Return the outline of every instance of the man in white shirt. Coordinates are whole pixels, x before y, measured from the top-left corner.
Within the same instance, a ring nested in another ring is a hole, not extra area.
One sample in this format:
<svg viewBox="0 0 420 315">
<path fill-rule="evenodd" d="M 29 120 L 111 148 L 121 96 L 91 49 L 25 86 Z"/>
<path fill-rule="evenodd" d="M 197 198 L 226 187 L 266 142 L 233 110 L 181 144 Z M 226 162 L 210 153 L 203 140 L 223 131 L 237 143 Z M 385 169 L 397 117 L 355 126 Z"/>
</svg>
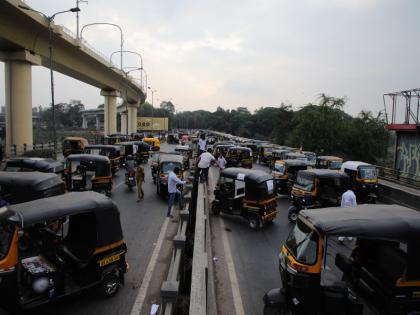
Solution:
<svg viewBox="0 0 420 315">
<path fill-rule="evenodd" d="M 185 185 L 187 181 L 183 181 L 178 178 L 176 174 L 180 172 L 180 169 L 177 167 L 175 167 L 174 170 L 169 172 L 168 177 L 168 202 L 167 217 L 173 217 L 171 214 L 171 209 L 174 203 L 176 196 L 178 196 L 179 206 L 181 210 L 182 208 L 182 194 L 177 188 L 176 184 Z"/>
<path fill-rule="evenodd" d="M 203 133 L 200 137 L 199 141 L 198 142 L 199 150 L 198 154 L 200 155 L 204 152 L 206 151 L 206 141 L 205 136 Z"/>
<path fill-rule="evenodd" d="M 224 168 L 225 169 L 227 162 L 222 153 L 221 153 L 218 158 L 217 161 L 218 166 L 221 172 Z"/>
<path fill-rule="evenodd" d="M 215 157 L 211 154 L 212 150 L 208 148 L 208 151 L 203 153 L 199 156 L 197 165 L 199 170 L 198 172 L 198 176 L 203 176 L 206 182 L 208 182 L 208 173 L 210 165 L 216 161 Z"/>
<path fill-rule="evenodd" d="M 353 191 L 349 188 L 346 192 L 343 193 L 341 200 L 341 206 L 342 208 L 349 207 L 355 207 L 357 206 L 356 197 Z M 344 241 L 344 237 L 343 236 L 339 236 L 338 239 L 340 242 Z M 347 239 L 351 241 L 352 239 L 352 237 L 347 237 Z"/>
</svg>

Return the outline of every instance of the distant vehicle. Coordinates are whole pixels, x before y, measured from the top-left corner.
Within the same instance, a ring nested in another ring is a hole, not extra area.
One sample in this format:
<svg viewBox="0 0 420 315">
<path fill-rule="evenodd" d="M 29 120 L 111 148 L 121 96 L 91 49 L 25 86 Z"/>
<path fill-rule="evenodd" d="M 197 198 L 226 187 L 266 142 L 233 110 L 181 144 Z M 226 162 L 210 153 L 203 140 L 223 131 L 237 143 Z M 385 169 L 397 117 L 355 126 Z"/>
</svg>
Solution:
<svg viewBox="0 0 420 315">
<path fill-rule="evenodd" d="M 213 147 L 213 155 L 215 156 L 219 156 L 217 155 L 223 154 L 223 156 L 226 156 L 229 149 L 230 148 L 235 146 L 234 144 L 228 143 L 216 143 Z"/>
<path fill-rule="evenodd" d="M 246 143 L 242 143 L 241 146 L 250 148 L 252 151 L 252 153 L 253 161 L 256 162 L 258 158 L 258 148 L 256 144 L 249 142 L 244 142 Z"/>
<path fill-rule="evenodd" d="M 278 193 L 282 193 L 282 192 L 286 193 L 290 192 L 295 182 L 298 171 L 305 170 L 308 168 L 308 163 L 298 159 L 293 160 L 277 160 L 272 171 L 273 176 L 276 189 Z"/>
<path fill-rule="evenodd" d="M 108 157 L 99 155 L 81 154 L 74 154 L 68 156 L 65 161 L 65 174 L 67 189 L 71 191 L 79 191 L 92 190 L 110 196 L 112 188 L 112 179 L 111 164 Z"/>
<path fill-rule="evenodd" d="M 315 152 L 307 151 L 302 151 L 302 155 L 303 153 L 307 158 L 308 165 L 313 166 L 317 165 L 316 164 L 316 160 L 317 156 Z"/>
<path fill-rule="evenodd" d="M 28 157 L 13 157 L 15 158 L 10 158 L 3 162 L 3 171 L 12 172 L 24 172 L 37 171 L 47 173 L 53 173 L 63 175 L 64 168 L 63 163 L 56 160 L 46 158 Z"/>
<path fill-rule="evenodd" d="M 281 160 L 286 160 L 286 154 L 292 152 L 291 150 L 285 149 L 276 149 L 272 151 L 271 163 L 270 168 L 273 168 L 276 162 L 276 161 Z"/>
<path fill-rule="evenodd" d="M 295 222 L 299 213 L 303 209 L 307 209 L 327 207 L 340 205 L 342 195 L 347 189 L 349 185 L 349 176 L 345 173 L 327 169 L 312 169 L 308 170 L 302 170 L 297 173 L 297 177 L 292 189 L 291 196 L 291 205 L 288 210 L 288 217 L 291 222 Z"/>
<path fill-rule="evenodd" d="M 316 165 L 314 166 L 318 169 L 325 169 L 340 170 L 343 162 L 343 159 L 339 157 L 333 156 L 318 156 L 316 160 Z"/>
<path fill-rule="evenodd" d="M 307 162 L 307 156 L 305 154 L 296 152 L 289 152 L 285 154 L 286 159 L 290 160 L 294 160 L 295 159 Z"/>
<path fill-rule="evenodd" d="M 246 147 L 233 146 L 233 147 L 228 148 L 226 155 L 226 159 L 227 163 L 226 167 L 237 167 L 252 168 L 253 160 L 252 155 L 252 151 L 250 148 Z"/>
<path fill-rule="evenodd" d="M 192 150 L 189 146 L 183 145 L 185 146 L 179 145 L 175 147 L 174 151 L 178 153 L 183 156 L 184 160 L 184 169 L 189 169 L 190 167 L 190 160 L 192 157 Z"/>
<path fill-rule="evenodd" d="M 150 154 L 151 148 L 149 144 L 145 142 L 141 141 L 129 141 L 125 142 L 121 142 L 117 145 L 121 147 L 121 159 L 120 164 L 124 164 L 126 160 L 129 155 L 133 156 L 138 163 L 146 162 L 148 159 Z"/>
<path fill-rule="evenodd" d="M 20 203 L 53 196 L 63 194 L 65 193 L 65 185 L 60 176 L 52 173 L 43 173 L 34 171 L 32 172 L 0 172 L 0 199 L 5 201 L 10 204 Z"/>
<path fill-rule="evenodd" d="M 119 169 L 120 167 L 120 161 L 121 155 L 120 157 L 121 152 L 120 151 L 121 147 L 116 145 L 88 145 L 85 147 L 84 154 L 100 155 L 108 157 L 111 163 L 111 168 L 113 176 Z"/>
<path fill-rule="evenodd" d="M 157 194 L 161 196 L 168 196 L 168 175 L 170 171 L 174 171 L 175 167 L 177 167 L 181 170 L 180 174 L 177 174 L 179 178 L 183 178 L 184 161 L 183 156 L 175 154 L 160 154 L 159 159 L 156 177 L 157 190 Z"/>
<path fill-rule="evenodd" d="M 278 211 L 276 209 L 277 203 L 276 198 L 276 194 L 272 177 L 263 171 L 240 168 L 226 168 L 221 173 L 217 184 L 214 193 L 215 198 L 212 204 L 212 214 L 217 215 L 221 212 L 232 215 L 239 215 L 248 220 L 250 228 L 255 229 L 262 227 L 265 223 L 270 222 L 276 217 Z"/>
<path fill-rule="evenodd" d="M 273 149 L 274 151 L 273 145 L 261 145 L 259 148 L 258 158 L 259 164 L 264 164 L 271 165 L 272 155 Z"/>
<path fill-rule="evenodd" d="M 341 166 L 341 171 L 346 173 L 350 178 L 350 184 L 356 195 L 358 203 L 376 203 L 377 195 L 376 196 L 378 185 L 378 174 L 376 166 L 366 163 L 358 161 L 346 161 Z"/>
<path fill-rule="evenodd" d="M 415 297 L 420 290 L 420 258 L 419 254 L 420 212 L 397 205 L 361 205 L 356 207 L 341 208 L 337 207 L 302 211 L 282 247 L 279 256 L 279 270 L 283 289 L 272 289 L 264 295 L 264 315 L 283 314 L 317 314 L 334 315 L 339 314 L 348 315 L 352 314 L 413 315 L 419 314 L 420 306 L 420 299 Z M 357 238 L 354 245 L 341 245 L 336 241 L 339 236 Z"/>
<path fill-rule="evenodd" d="M 82 137 L 66 137 L 63 141 L 63 153 L 64 157 L 66 157 L 71 154 L 79 154 L 83 153 L 84 149 L 88 144 L 88 140 Z"/>
<path fill-rule="evenodd" d="M 156 138 L 144 138 L 143 141 L 149 145 L 151 146 L 153 151 L 159 151 L 160 149 L 160 141 L 159 139 L 155 137 Z"/>
<path fill-rule="evenodd" d="M 0 293 L 0 306 L 13 313 L 56 301 L 68 296 L 77 294 L 96 286 L 103 297 L 111 297 L 115 295 L 124 281 L 124 274 L 129 270 L 125 258 L 127 249 L 123 236 L 118 208 L 112 200 L 102 195 L 92 192 L 78 192 L 9 206 L 0 210 L 0 237 L 2 246 L 0 246 L 0 268 L 1 272 Z M 55 304 L 55 313 L 60 313 L 58 304 Z"/>
<path fill-rule="evenodd" d="M 179 143 L 179 139 L 177 134 L 171 133 L 167 135 L 167 143 L 170 144 L 177 144 Z"/>
</svg>

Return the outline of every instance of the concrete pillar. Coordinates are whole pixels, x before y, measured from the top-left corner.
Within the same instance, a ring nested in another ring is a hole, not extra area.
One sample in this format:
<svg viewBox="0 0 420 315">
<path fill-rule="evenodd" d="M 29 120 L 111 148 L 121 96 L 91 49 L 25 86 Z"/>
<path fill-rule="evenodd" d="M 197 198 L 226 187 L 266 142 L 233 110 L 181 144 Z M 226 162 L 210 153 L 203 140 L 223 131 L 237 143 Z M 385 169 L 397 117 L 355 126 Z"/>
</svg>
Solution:
<svg viewBox="0 0 420 315">
<path fill-rule="evenodd" d="M 133 104 L 128 104 L 128 132 L 131 133 L 137 132 L 137 103 Z"/>
<path fill-rule="evenodd" d="M 122 134 L 126 134 L 127 132 L 127 113 L 123 112 L 121 114 L 120 112 L 121 120 L 121 126 L 120 133 Z"/>
<path fill-rule="evenodd" d="M 113 90 L 109 91 L 103 90 L 101 90 L 101 95 L 104 96 L 104 135 L 109 135 L 117 132 L 116 127 L 117 126 L 116 121 L 117 116 L 116 107 L 116 103 L 118 94 L 117 91 Z"/>
<path fill-rule="evenodd" d="M 100 117 L 99 115 L 95 115 L 95 124 L 96 130 L 100 130 L 101 129 L 100 126 Z"/>
<path fill-rule="evenodd" d="M 6 115 L 5 119 L 6 123 L 6 155 L 10 155 L 12 145 L 16 145 L 17 154 L 20 154 L 23 150 L 23 145 L 26 144 L 28 149 L 31 149 L 33 142 L 32 117 L 32 77 L 31 68 L 32 64 L 39 64 L 40 60 L 39 56 L 32 55 L 24 51 L 6 53 L 1 51 L 0 60 L 5 61 L 5 95 Z"/>
<path fill-rule="evenodd" d="M 87 117 L 84 115 L 82 115 L 82 127 L 83 129 L 87 129 L 88 128 Z"/>
</svg>

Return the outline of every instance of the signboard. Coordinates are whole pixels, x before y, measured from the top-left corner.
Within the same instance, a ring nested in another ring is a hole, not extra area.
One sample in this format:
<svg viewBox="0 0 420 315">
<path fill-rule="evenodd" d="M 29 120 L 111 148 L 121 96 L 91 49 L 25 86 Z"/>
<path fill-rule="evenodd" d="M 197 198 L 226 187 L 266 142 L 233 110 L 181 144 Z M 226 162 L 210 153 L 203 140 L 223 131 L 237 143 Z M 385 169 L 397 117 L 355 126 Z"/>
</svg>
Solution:
<svg viewBox="0 0 420 315">
<path fill-rule="evenodd" d="M 166 117 L 138 117 L 137 120 L 137 130 L 144 131 L 168 131 L 168 118 Z"/>
</svg>

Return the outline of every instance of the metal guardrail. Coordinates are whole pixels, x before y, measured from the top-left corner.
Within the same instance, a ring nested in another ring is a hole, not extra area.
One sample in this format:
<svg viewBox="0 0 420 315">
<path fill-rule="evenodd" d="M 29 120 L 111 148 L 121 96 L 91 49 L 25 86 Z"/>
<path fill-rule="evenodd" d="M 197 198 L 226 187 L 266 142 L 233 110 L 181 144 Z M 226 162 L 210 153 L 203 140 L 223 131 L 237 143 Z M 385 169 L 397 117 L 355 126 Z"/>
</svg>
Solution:
<svg viewBox="0 0 420 315">
<path fill-rule="evenodd" d="M 420 188 L 420 176 L 415 174 L 404 172 L 397 170 L 379 166 L 377 166 L 378 172 L 378 177 L 382 179 L 397 183 L 403 185 L 415 188 Z"/>
<path fill-rule="evenodd" d="M 11 145 L 8 149 L 8 151 L 6 147 L 6 152 L 7 156 L 13 157 L 20 156 L 26 153 L 26 152 L 35 150 L 40 151 L 53 150 L 54 148 L 54 143 L 52 142 L 46 142 L 48 143 L 43 143 L 28 145 L 30 144 L 16 145 Z M 61 152 L 62 148 L 62 144 L 61 143 L 57 143 L 57 152 Z"/>
</svg>

